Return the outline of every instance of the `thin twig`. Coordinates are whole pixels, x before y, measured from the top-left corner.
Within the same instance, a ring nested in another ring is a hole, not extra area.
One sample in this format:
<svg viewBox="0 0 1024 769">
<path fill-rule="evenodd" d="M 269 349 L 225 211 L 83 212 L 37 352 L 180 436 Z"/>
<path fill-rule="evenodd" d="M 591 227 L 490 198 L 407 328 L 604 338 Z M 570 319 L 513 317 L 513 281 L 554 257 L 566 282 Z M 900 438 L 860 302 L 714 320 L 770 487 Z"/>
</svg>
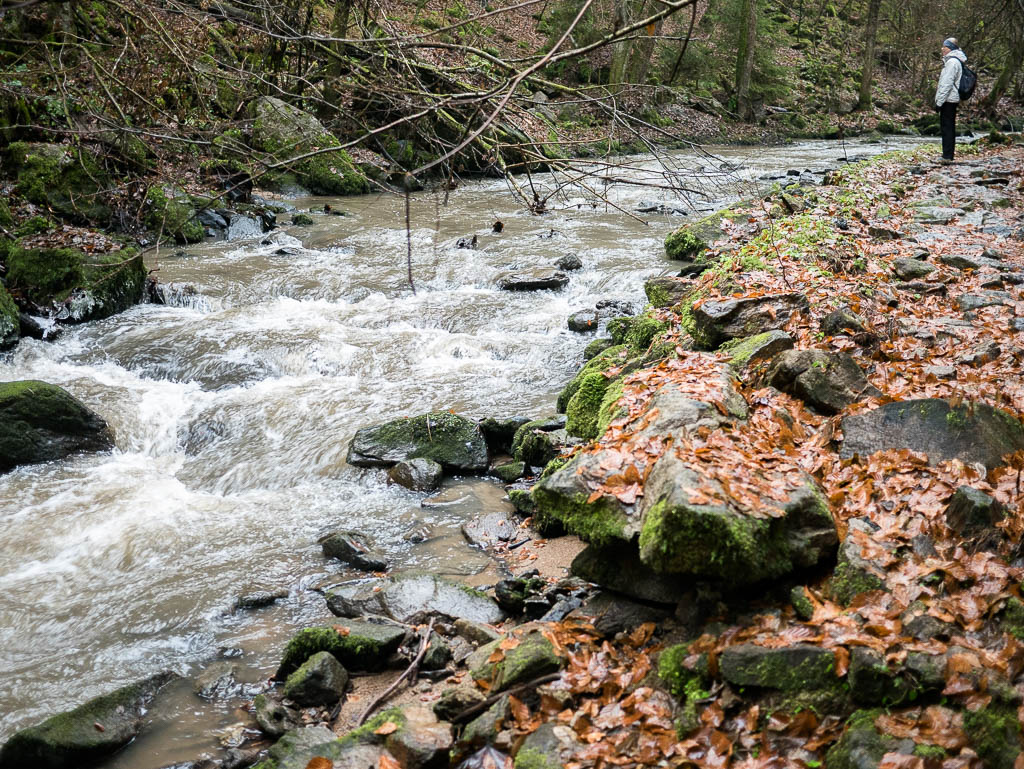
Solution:
<svg viewBox="0 0 1024 769">
<path fill-rule="evenodd" d="M 409 667 L 387 689 L 370 704 L 357 721 L 357 726 L 364 724 L 371 713 L 390 697 L 398 688 L 403 681 L 411 675 L 414 676 L 429 646 L 429 641 L 435 618 L 431 618 L 424 634 L 421 639 L 419 651 Z"/>
<path fill-rule="evenodd" d="M 542 684 L 557 680 L 562 673 L 552 673 L 532 680 L 491 696 L 479 703 L 461 712 L 450 720 L 454 723 L 460 723 L 468 720 L 479 713 L 484 711 L 503 697 L 516 694 L 522 691 L 534 689 Z"/>
</svg>

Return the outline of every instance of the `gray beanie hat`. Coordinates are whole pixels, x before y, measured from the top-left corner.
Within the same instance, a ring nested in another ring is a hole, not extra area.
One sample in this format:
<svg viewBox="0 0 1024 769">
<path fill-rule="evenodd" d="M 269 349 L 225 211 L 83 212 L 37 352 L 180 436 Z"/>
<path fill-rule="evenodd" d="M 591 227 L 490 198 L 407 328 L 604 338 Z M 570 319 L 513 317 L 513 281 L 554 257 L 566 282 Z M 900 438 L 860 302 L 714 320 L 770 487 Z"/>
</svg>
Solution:
<svg viewBox="0 0 1024 769">
<path fill-rule="evenodd" d="M 948 38 L 943 41 L 942 46 L 953 50 L 959 49 L 955 38 Z"/>
</svg>

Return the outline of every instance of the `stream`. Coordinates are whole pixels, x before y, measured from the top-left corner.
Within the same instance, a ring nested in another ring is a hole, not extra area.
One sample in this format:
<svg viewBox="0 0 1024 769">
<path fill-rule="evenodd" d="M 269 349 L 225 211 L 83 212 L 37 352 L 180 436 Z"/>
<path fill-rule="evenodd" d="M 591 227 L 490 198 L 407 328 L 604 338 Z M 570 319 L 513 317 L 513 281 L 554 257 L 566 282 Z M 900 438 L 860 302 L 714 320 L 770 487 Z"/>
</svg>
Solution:
<svg viewBox="0 0 1024 769">
<path fill-rule="evenodd" d="M 582 363 L 582 350 L 596 335 L 571 333 L 565 319 L 601 299 L 623 300 L 642 310 L 644 280 L 676 271 L 661 246 L 668 231 L 695 217 L 626 213 L 649 199 L 689 208 L 663 191 L 611 184 L 597 208 L 579 187 L 551 201 L 551 214 L 530 215 L 501 180 L 467 181 L 450 193 L 416 193 L 411 200 L 413 294 L 406 279 L 405 199 L 388 194 L 327 201 L 348 215 L 313 214 L 314 226 L 283 225 L 269 238 L 167 249 L 147 262 L 163 283 L 193 284 L 169 305 L 145 304 L 106 320 L 69 328 L 54 343 L 25 339 L 0 361 L 0 380 L 39 379 L 61 385 L 107 419 L 117 438 L 114 452 L 19 468 L 0 477 L 0 740 L 46 716 L 163 669 L 195 677 L 213 660 L 231 656 L 241 681 L 255 684 L 271 675 L 284 643 L 298 627 L 331 617 L 314 586 L 360 576 L 323 558 L 316 540 L 326 531 L 353 528 L 366 532 L 398 571 L 423 570 L 486 582 L 491 558 L 465 544 L 459 526 L 475 513 L 509 509 L 499 483 L 484 479 L 450 479 L 441 493 L 449 504 L 421 505 L 424 495 L 386 484 L 384 472 L 350 467 L 344 457 L 356 429 L 393 418 L 447 409 L 472 417 L 550 414 L 557 394 Z M 227 727 L 243 719 L 237 705 L 202 701 L 186 680 L 175 685 L 143 736 L 104 767 L 153 769 L 209 751 L 211 724 Z M 709 196 L 688 201 L 697 210 L 714 210 L 753 192 L 760 176 L 792 168 L 823 170 L 842 161 L 844 148 L 836 142 L 807 142 L 778 147 L 714 148 L 715 159 L 673 152 L 681 168 L 727 162 L 743 168 L 704 180 Z M 511 269 L 550 265 L 570 251 L 585 264 L 562 291 L 500 292 L 494 278 Z M 288 592 L 274 606 L 254 611 L 232 611 L 235 597 L 261 590 Z M 920 139 L 894 138 L 882 143 L 846 143 L 845 151 L 860 156 L 920 145 Z M 300 211 L 323 208 L 325 198 L 288 200 Z M 433 538 L 415 545 L 405 535 L 427 525 Z M 479 235 L 478 249 L 457 248 L 458 237 Z"/>
</svg>

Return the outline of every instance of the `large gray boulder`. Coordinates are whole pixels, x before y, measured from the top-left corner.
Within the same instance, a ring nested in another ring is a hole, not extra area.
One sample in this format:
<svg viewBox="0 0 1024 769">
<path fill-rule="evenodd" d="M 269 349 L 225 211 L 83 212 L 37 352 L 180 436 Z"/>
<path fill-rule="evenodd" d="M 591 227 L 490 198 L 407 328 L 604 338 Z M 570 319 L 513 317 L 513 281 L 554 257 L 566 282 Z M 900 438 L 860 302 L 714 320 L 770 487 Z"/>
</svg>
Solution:
<svg viewBox="0 0 1024 769">
<path fill-rule="evenodd" d="M 398 419 L 379 425 L 358 430 L 352 440 L 347 457 L 349 464 L 361 467 L 390 467 L 399 462 L 417 458 L 426 458 L 436 462 L 446 469 L 457 472 L 481 473 L 488 469 L 488 454 L 486 442 L 477 423 L 449 412 L 433 412 L 412 418 Z"/>
<path fill-rule="evenodd" d="M 892 402 L 865 413 L 844 417 L 841 424 L 843 435 L 840 451 L 841 458 L 849 458 L 857 454 L 865 456 L 887 449 L 908 449 L 926 454 L 931 464 L 958 458 L 967 463 L 980 463 L 990 470 L 1002 465 L 1005 455 L 1024 449 L 1024 425 L 1012 414 L 980 402 L 966 402 L 955 406 L 942 399 L 920 399 Z"/>
<path fill-rule="evenodd" d="M 37 725 L 16 732 L 0 749 L 0 769 L 76 769 L 93 764 L 112 754 L 128 743 L 140 732 L 143 722 L 142 717 L 148 705 L 159 689 L 173 678 L 173 674 L 163 673 L 91 700 L 73 710 L 56 715 Z"/>
<path fill-rule="evenodd" d="M 826 414 L 835 414 L 853 403 L 872 397 L 879 397 L 883 394 L 868 382 L 862 370 L 849 354 L 815 349 L 785 351 L 775 359 L 768 374 L 768 381 L 772 385 L 799 398 L 811 406 Z"/>
<path fill-rule="evenodd" d="M 467 586 L 432 575 L 403 575 L 378 583 L 363 585 L 348 593 L 338 590 L 328 595 L 328 607 L 335 615 L 353 617 L 371 614 L 390 618 L 399 622 L 406 623 L 427 612 L 489 624 L 499 622 L 504 616 L 497 604 L 488 596 Z"/>
<path fill-rule="evenodd" d="M 731 339 L 743 338 L 783 328 L 794 315 L 807 311 L 809 305 L 806 296 L 796 293 L 787 293 L 735 299 L 707 300 L 693 309 L 694 324 L 693 337 L 703 347 L 712 349 Z"/>
<path fill-rule="evenodd" d="M 20 465 L 58 460 L 79 451 L 103 451 L 113 448 L 113 437 L 105 421 L 99 416 L 59 386 L 31 380 L 0 383 L 0 474 Z"/>
</svg>

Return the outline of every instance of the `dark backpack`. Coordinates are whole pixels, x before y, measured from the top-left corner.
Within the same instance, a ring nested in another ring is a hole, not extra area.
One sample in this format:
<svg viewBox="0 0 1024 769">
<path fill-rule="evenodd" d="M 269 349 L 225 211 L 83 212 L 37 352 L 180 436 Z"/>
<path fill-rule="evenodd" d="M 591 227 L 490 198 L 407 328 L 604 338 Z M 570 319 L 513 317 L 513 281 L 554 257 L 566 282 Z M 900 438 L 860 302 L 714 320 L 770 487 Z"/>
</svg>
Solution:
<svg viewBox="0 0 1024 769">
<path fill-rule="evenodd" d="M 977 82 L 977 76 L 975 72 L 968 67 L 965 63 L 961 63 L 962 68 L 962 72 L 958 88 L 960 100 L 963 101 L 971 98 L 975 89 Z"/>
</svg>

